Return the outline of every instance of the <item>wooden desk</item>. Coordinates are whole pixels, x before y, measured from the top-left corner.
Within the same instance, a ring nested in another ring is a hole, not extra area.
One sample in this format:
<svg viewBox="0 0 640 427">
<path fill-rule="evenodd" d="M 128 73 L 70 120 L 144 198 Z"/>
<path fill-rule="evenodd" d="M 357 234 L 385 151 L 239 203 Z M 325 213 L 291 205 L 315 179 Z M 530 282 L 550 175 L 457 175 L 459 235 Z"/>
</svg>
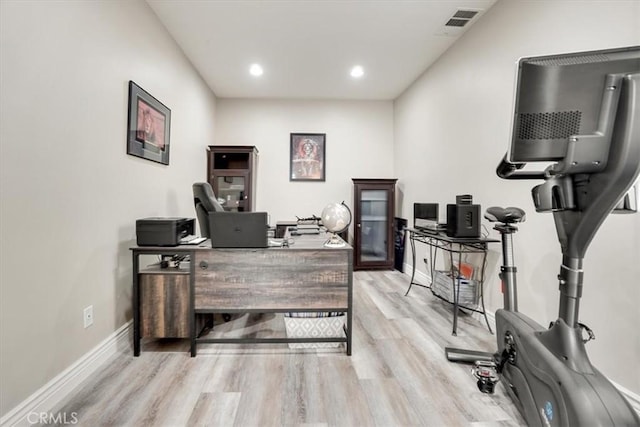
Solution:
<svg viewBox="0 0 640 427">
<path fill-rule="evenodd" d="M 353 261 L 352 248 L 348 245 L 342 248 L 324 248 L 328 234 L 295 236 L 288 247 L 275 247 L 260 249 L 212 249 L 208 241 L 198 246 L 156 247 L 132 247 L 133 262 L 134 356 L 139 356 L 141 338 L 150 332 L 184 330 L 174 326 L 178 323 L 188 322 L 191 355 L 195 356 L 197 343 L 294 343 L 317 342 L 345 342 L 347 355 L 351 355 L 352 329 L 352 283 Z M 332 338 L 197 338 L 197 315 L 205 313 L 253 312 L 346 312 L 345 336 Z M 140 255 L 188 255 L 191 261 L 188 268 L 140 269 Z M 186 314 L 179 315 L 186 299 Z M 150 303 L 145 297 L 151 294 L 156 298 Z M 149 323 L 161 326 L 148 328 Z"/>
</svg>

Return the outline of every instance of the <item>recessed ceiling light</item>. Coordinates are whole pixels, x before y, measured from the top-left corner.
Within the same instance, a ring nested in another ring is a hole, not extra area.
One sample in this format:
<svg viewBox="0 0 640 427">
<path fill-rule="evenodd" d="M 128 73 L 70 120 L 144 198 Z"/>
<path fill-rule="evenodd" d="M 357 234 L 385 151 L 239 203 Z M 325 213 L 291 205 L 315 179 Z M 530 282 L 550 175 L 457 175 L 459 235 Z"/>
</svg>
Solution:
<svg viewBox="0 0 640 427">
<path fill-rule="evenodd" d="M 357 65 L 352 68 L 350 73 L 352 77 L 357 78 L 359 78 L 363 76 L 364 74 L 364 70 L 362 66 L 358 65 Z"/>
<path fill-rule="evenodd" d="M 252 64 L 249 71 L 250 71 L 250 74 L 254 76 L 261 76 L 263 73 L 263 68 L 258 64 Z"/>
</svg>

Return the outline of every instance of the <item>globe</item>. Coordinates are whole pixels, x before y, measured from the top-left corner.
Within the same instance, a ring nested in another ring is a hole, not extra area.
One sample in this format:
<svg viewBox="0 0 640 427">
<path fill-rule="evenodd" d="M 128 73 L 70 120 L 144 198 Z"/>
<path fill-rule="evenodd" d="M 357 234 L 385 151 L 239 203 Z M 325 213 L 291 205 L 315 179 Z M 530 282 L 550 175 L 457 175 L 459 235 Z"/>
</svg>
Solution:
<svg viewBox="0 0 640 427">
<path fill-rule="evenodd" d="M 352 219 L 351 211 L 344 202 L 340 203 L 331 203 L 324 208 L 321 214 L 322 225 L 332 234 L 331 238 L 325 243 L 325 246 L 332 247 L 340 247 L 345 246 L 344 240 L 343 242 L 336 234 L 342 232 L 348 228 Z"/>
</svg>

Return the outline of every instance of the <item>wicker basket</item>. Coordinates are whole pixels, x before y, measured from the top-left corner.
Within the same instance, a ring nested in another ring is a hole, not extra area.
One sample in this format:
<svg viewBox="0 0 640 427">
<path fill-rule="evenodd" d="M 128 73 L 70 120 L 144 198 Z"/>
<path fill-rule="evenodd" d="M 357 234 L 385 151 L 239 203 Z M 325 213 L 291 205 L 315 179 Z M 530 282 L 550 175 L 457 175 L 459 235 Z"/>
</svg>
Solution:
<svg viewBox="0 0 640 427">
<path fill-rule="evenodd" d="M 439 271 L 434 271 L 434 279 L 431 286 L 432 291 L 437 295 L 450 302 L 454 302 L 453 283 L 452 277 L 447 272 Z M 455 279 L 459 282 L 458 295 L 458 304 L 468 306 L 470 307 L 478 305 L 478 290 L 477 281 L 473 280 L 458 278 L 460 279 Z"/>
<path fill-rule="evenodd" d="M 284 319 L 285 323 L 286 333 L 288 338 L 337 338 L 344 337 L 344 332 L 345 314 L 328 317 L 292 317 L 285 315 Z M 337 342 L 322 343 L 289 343 L 289 348 L 295 349 L 304 348 L 334 348 L 339 347 L 341 343 Z M 314 316 L 319 313 L 313 313 Z"/>
</svg>

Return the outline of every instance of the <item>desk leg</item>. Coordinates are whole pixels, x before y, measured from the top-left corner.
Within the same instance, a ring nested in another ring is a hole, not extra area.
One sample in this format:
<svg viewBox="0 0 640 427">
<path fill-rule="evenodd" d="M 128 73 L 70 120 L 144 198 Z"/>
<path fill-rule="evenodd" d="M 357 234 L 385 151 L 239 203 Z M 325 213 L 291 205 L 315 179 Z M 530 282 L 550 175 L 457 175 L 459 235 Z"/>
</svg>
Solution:
<svg viewBox="0 0 640 427">
<path fill-rule="evenodd" d="M 191 312 L 191 321 L 190 319 L 191 324 L 190 337 L 191 335 L 190 342 L 190 353 L 191 357 L 195 357 L 196 355 L 196 341 L 197 337 L 196 326 L 196 317 L 195 310 L 192 309 Z"/>
<path fill-rule="evenodd" d="M 348 307 L 347 316 L 347 333 L 346 352 L 347 356 L 351 356 L 352 352 L 353 323 L 353 251 L 349 250 L 347 255 L 348 275 L 348 284 L 347 282 L 348 290 L 348 299 L 347 303 Z"/>
<path fill-rule="evenodd" d="M 347 356 L 351 356 L 352 352 L 352 314 L 351 309 L 350 309 L 347 314 L 347 333 L 346 352 Z"/>
<path fill-rule="evenodd" d="M 132 261 L 133 275 L 132 288 L 133 300 L 133 337 L 134 357 L 138 357 L 140 354 L 140 319 L 139 288 L 139 277 L 138 273 L 139 265 L 139 255 L 134 252 Z"/>
<path fill-rule="evenodd" d="M 429 252 L 430 260 L 429 264 L 430 274 L 430 288 L 433 289 L 434 279 L 434 273 L 436 261 L 437 253 L 437 248 L 430 244 L 429 247 Z"/>
<path fill-rule="evenodd" d="M 404 295 L 407 296 L 414 282 L 416 267 L 416 261 L 415 242 L 413 236 L 410 231 L 406 231 L 404 232 L 409 233 L 409 239 L 411 248 L 412 256 L 412 273 L 409 287 Z"/>
<path fill-rule="evenodd" d="M 453 252 L 450 252 L 451 271 L 452 277 L 453 293 L 454 301 L 453 308 L 454 306 L 453 317 L 453 326 L 452 335 L 457 336 L 458 307 L 459 301 L 459 279 L 455 272 L 453 261 Z M 458 252 L 458 267 L 461 263 L 461 252 Z"/>
<path fill-rule="evenodd" d="M 196 355 L 196 341 L 197 337 L 196 324 L 196 317 L 195 310 L 192 309 L 190 315 L 190 351 L 191 357 L 195 357 Z"/>
<path fill-rule="evenodd" d="M 189 259 L 191 259 L 191 267 L 189 271 L 189 340 L 191 355 L 191 357 L 196 357 L 196 340 L 198 337 L 198 331 L 196 331 L 197 322 L 196 321 L 196 262 L 195 264 L 196 254 L 194 250 L 189 253 Z"/>
<path fill-rule="evenodd" d="M 191 357 L 196 357 L 196 342 L 198 331 L 196 331 L 196 324 L 195 301 L 195 253 L 193 250 L 190 254 L 190 276 L 189 285 L 190 289 L 189 302 L 189 315 L 190 341 L 190 349 Z"/>
<path fill-rule="evenodd" d="M 484 316 L 489 332 L 493 334 L 488 318 L 486 311 L 484 300 L 484 280 L 486 263 L 487 255 L 487 249 L 485 244 L 482 264 L 479 287 L 480 285 L 480 297 L 482 308 L 482 313 Z"/>
</svg>

